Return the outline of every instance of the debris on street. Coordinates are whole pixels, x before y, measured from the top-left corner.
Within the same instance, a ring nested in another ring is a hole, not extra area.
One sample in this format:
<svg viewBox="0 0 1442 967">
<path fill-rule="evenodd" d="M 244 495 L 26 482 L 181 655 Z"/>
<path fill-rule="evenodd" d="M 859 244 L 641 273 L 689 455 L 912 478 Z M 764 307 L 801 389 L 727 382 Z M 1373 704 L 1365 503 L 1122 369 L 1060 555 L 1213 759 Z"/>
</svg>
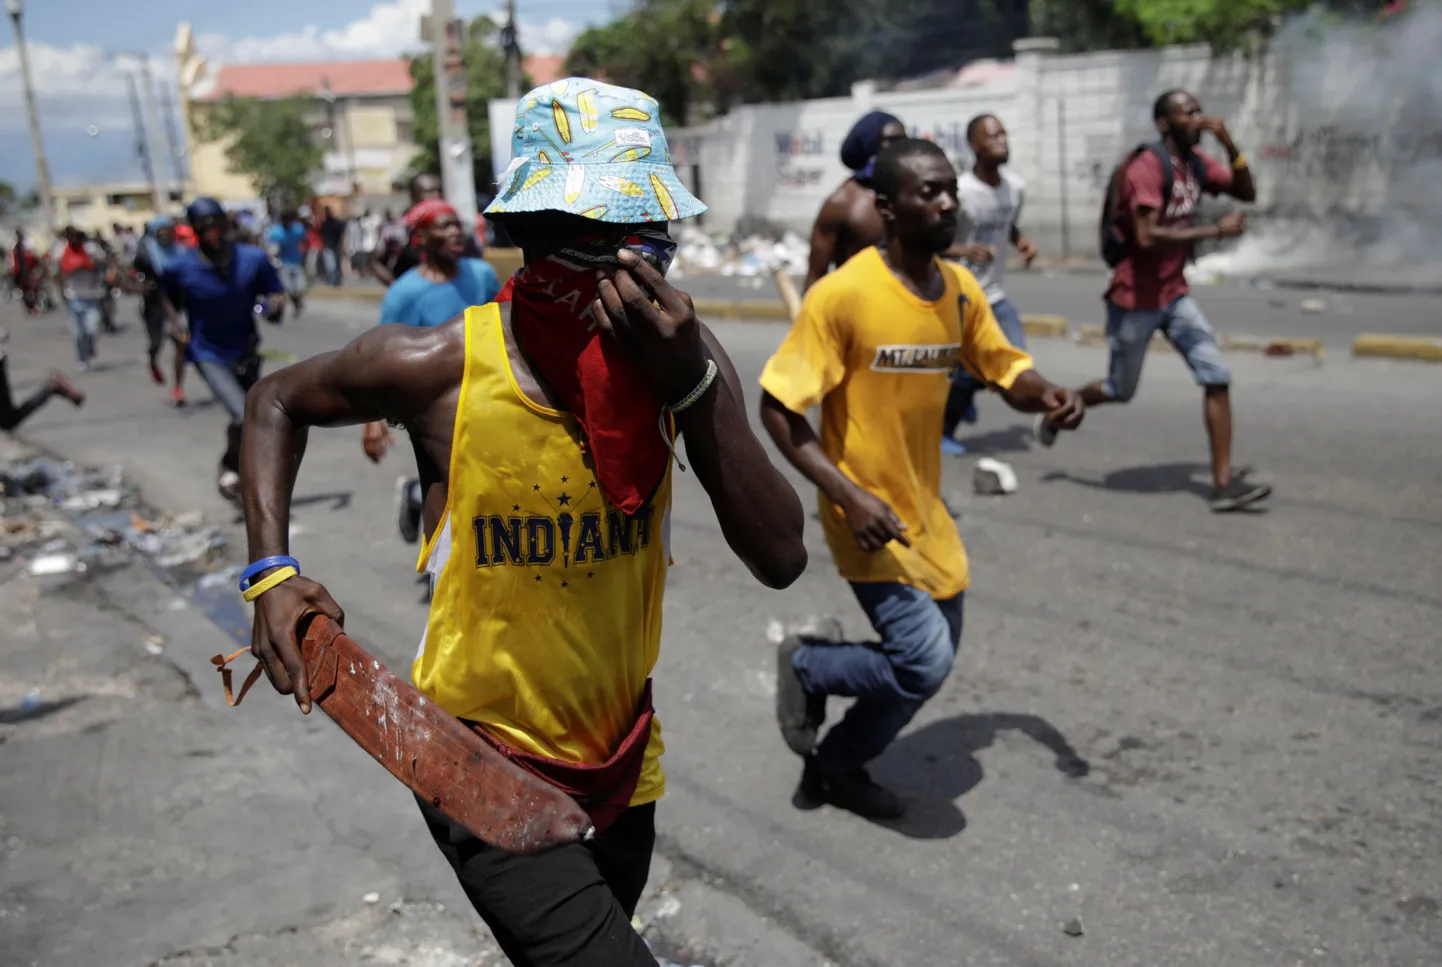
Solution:
<svg viewBox="0 0 1442 967">
<path fill-rule="evenodd" d="M 723 235 L 712 236 L 693 226 L 679 229 L 679 242 L 675 263 L 682 273 L 713 274 L 729 277 L 755 278 L 758 282 L 780 266 L 793 275 L 805 275 L 809 255 L 809 243 L 793 231 L 731 236 Z"/>
<path fill-rule="evenodd" d="M 204 569 L 227 542 L 215 528 L 206 526 L 203 515 L 197 511 L 173 515 L 152 515 L 141 503 L 136 489 L 126 483 L 120 467 L 88 468 L 43 457 L 31 457 L 0 464 L 0 565 L 22 565 L 31 576 L 51 576 L 84 572 L 91 565 L 124 548 L 139 552 L 163 570 L 191 564 Z M 72 518 L 80 533 L 53 515 L 56 509 Z"/>
<path fill-rule="evenodd" d="M 1001 495 L 1015 493 L 1018 488 L 1017 475 L 1010 465 L 994 458 L 987 457 L 978 460 L 973 473 L 973 486 L 976 493 L 982 495 Z"/>
</svg>

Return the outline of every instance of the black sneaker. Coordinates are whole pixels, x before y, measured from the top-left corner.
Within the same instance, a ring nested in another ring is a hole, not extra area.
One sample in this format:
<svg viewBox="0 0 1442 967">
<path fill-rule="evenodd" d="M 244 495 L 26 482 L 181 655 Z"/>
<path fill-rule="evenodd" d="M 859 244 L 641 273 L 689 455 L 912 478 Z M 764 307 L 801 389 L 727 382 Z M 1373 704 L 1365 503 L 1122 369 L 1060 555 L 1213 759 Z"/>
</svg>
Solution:
<svg viewBox="0 0 1442 967">
<path fill-rule="evenodd" d="M 1214 490 L 1210 505 L 1213 512 L 1233 512 L 1268 497 L 1272 491 L 1271 485 L 1247 479 L 1247 471 L 1233 472 L 1230 482 L 1220 489 Z"/>
<path fill-rule="evenodd" d="M 899 798 L 872 780 L 864 767 L 842 773 L 829 773 L 822 770 L 813 757 L 808 756 L 801 781 L 793 798 L 793 804 L 800 809 L 813 809 L 822 804 L 829 804 L 869 819 L 896 819 L 904 816 L 905 808 Z"/>
<path fill-rule="evenodd" d="M 413 501 L 412 482 L 402 475 L 396 482 L 395 499 L 398 528 L 405 543 L 413 544 L 418 542 L 420 531 L 421 517 L 420 506 Z"/>
<path fill-rule="evenodd" d="M 818 731 L 825 719 L 826 696 L 807 693 L 793 664 L 794 655 L 806 643 L 801 636 L 793 634 L 782 640 L 777 651 L 777 686 L 776 711 L 778 724 L 787 746 L 798 755 L 808 756 L 816 744 Z"/>
<path fill-rule="evenodd" d="M 1049 420 L 1046 413 L 1037 414 L 1033 427 L 1033 434 L 1038 443 L 1044 447 L 1052 447 L 1056 441 L 1059 431 Z"/>
</svg>

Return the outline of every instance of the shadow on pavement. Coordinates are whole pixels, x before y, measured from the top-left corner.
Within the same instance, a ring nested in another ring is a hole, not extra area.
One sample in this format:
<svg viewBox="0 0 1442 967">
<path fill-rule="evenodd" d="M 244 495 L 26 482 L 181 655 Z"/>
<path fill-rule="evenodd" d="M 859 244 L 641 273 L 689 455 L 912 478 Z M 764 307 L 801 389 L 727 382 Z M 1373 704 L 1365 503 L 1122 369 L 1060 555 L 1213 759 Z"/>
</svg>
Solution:
<svg viewBox="0 0 1442 967">
<path fill-rule="evenodd" d="M 1211 490 L 1207 479 L 1210 472 L 1208 465 L 1190 462 L 1149 465 L 1120 469 L 1106 474 L 1099 480 L 1076 476 L 1064 471 L 1052 471 L 1041 476 L 1041 482 L 1067 482 L 1095 489 L 1144 494 L 1190 493 L 1204 500 L 1211 499 Z"/>
<path fill-rule="evenodd" d="M 1010 453 L 1029 452 L 1034 438 L 1031 424 L 1014 424 L 1006 428 L 975 435 L 961 435 L 956 438 L 966 446 L 970 453 L 979 454 Z"/>
<path fill-rule="evenodd" d="M 1037 715 L 1023 713 L 966 714 L 938 721 L 899 738 L 872 768 L 874 779 L 900 796 L 906 803 L 907 815 L 899 821 L 880 823 L 914 839 L 941 839 L 953 837 L 966 829 L 967 819 L 955 801 L 976 787 L 984 777 L 984 769 L 975 754 L 993 745 L 1001 731 L 1014 730 L 1027 735 L 1053 754 L 1055 769 L 1064 776 L 1078 778 L 1088 775 L 1091 768 L 1056 727 Z"/>
<path fill-rule="evenodd" d="M 321 493 L 294 497 L 291 502 L 293 508 L 321 504 L 329 504 L 332 511 L 338 511 L 348 509 L 351 505 L 353 498 L 353 491 L 345 491 L 342 492 Z"/>
<path fill-rule="evenodd" d="M 42 701 L 32 705 L 24 704 L 9 708 L 0 708 L 0 724 L 14 724 L 43 718 L 61 711 L 85 700 L 85 696 L 74 696 L 52 701 Z"/>
</svg>

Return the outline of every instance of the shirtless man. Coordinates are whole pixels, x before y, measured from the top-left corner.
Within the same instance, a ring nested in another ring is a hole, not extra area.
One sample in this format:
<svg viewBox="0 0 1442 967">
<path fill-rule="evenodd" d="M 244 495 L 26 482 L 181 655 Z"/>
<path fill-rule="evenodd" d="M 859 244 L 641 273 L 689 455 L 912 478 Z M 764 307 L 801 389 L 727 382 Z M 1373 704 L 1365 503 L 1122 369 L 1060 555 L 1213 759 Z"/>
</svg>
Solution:
<svg viewBox="0 0 1442 967">
<path fill-rule="evenodd" d="M 894 116 L 878 111 L 865 115 L 855 124 L 842 143 L 841 160 L 854 173 L 824 203 L 812 230 L 808 271 L 804 286 L 808 289 L 830 270 L 843 264 L 855 254 L 880 242 L 885 228 L 875 205 L 875 195 L 870 186 L 872 163 L 882 148 L 907 136 L 904 125 Z"/>
</svg>

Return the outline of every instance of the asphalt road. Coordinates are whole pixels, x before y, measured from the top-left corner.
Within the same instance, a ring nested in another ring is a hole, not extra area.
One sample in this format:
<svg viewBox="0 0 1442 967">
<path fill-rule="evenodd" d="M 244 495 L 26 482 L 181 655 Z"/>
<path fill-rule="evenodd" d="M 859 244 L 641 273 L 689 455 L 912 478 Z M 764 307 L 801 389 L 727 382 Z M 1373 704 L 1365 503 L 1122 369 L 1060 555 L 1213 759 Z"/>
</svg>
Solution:
<svg viewBox="0 0 1442 967">
<path fill-rule="evenodd" d="M 1229 283 L 1194 285 L 1193 290 L 1213 326 L 1220 332 L 1253 336 L 1322 339 L 1329 353 L 1346 353 L 1357 333 L 1372 332 L 1408 335 L 1442 335 L 1442 297 L 1426 295 L 1309 291 Z M 1021 312 L 1067 316 L 1073 326 L 1105 324 L 1105 310 L 1101 297 L 1107 283 L 1102 273 L 1008 270 L 1006 292 Z M 696 299 L 779 299 L 770 277 L 756 278 L 686 275 L 683 285 Z M 1321 302 L 1322 312 L 1303 312 L 1303 303 Z"/>
<path fill-rule="evenodd" d="M 1040 453 L 1029 446 L 1026 421 L 990 398 L 969 438 L 974 450 L 1013 462 L 1022 488 L 1010 498 L 970 497 L 971 458 L 950 461 L 946 471 L 974 571 L 960 659 L 947 685 L 873 769 L 909 802 L 907 819 L 881 826 L 830 809 L 798 813 L 789 802 L 800 766 L 775 733 L 772 708 L 774 656 L 764 637 L 768 623 L 836 613 L 857 637 L 867 629 L 812 523 L 809 571 L 786 593 L 762 590 L 727 552 L 700 486 L 679 474 L 657 705 L 667 732 L 669 793 L 660 810 L 661 850 L 729 891 L 836 963 L 848 965 L 1435 965 L 1442 935 L 1442 675 L 1439 671 L 1442 431 L 1433 419 L 1442 369 L 1406 363 L 1235 357 L 1238 458 L 1272 477 L 1278 491 L 1265 512 L 1224 518 L 1207 513 L 1199 394 L 1176 356 L 1154 355 L 1132 406 L 1092 412 L 1081 432 Z M 356 429 L 313 433 L 299 483 L 293 551 L 347 608 L 349 628 L 386 658 L 403 665 L 413 653 L 425 615 L 408 548 L 394 534 L 391 485 L 408 467 L 400 451 L 378 469 L 365 461 Z M 142 336 L 136 326 L 101 343 L 102 369 L 84 378 L 92 403 L 77 413 L 56 402 L 25 426 L 25 436 L 81 462 L 122 462 L 159 507 L 226 514 L 212 484 L 225 419 L 214 405 L 172 411 L 138 364 Z M 373 321 L 374 305 L 330 303 L 268 335 L 268 347 L 303 355 L 333 346 Z M 11 378 L 23 388 L 69 356 L 62 319 L 24 320 L 0 309 L 12 333 Z M 776 325 L 725 324 L 716 328 L 750 386 L 784 331 Z M 1101 374 L 1105 352 L 1054 341 L 1036 345 L 1041 371 L 1070 384 Z M 1055 291 L 1096 305 L 1091 281 L 1064 279 Z M 1025 311 L 1050 311 L 1037 284 L 1014 293 Z M 1436 325 L 1442 301 L 1419 302 L 1411 323 Z M 1084 936 L 1061 929 L 1079 917 Z"/>
</svg>

